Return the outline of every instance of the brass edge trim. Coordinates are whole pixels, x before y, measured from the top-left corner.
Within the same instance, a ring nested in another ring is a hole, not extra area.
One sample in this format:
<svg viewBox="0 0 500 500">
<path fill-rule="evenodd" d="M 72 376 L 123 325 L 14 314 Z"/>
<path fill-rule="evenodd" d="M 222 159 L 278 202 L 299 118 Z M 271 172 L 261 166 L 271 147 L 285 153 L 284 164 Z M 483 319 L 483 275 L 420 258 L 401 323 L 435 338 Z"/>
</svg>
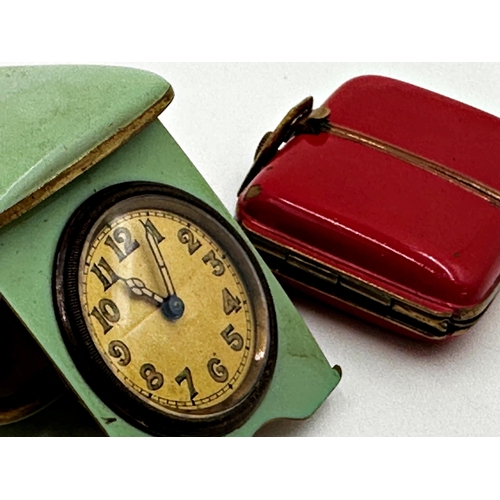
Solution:
<svg viewBox="0 0 500 500">
<path fill-rule="evenodd" d="M 24 214 L 87 171 L 116 150 L 147 127 L 151 123 L 166 109 L 173 100 L 175 95 L 171 86 L 166 93 L 148 109 L 130 123 L 100 144 L 75 163 L 66 169 L 56 177 L 12 207 L 0 214 L 0 229 Z"/>
<path fill-rule="evenodd" d="M 325 127 L 325 131 L 331 135 L 363 145 L 384 153 L 404 162 L 433 174 L 441 178 L 453 183 L 466 190 L 488 201 L 494 205 L 500 208 L 500 192 L 479 181 L 478 181 L 431 160 L 424 158 L 398 147 L 344 127 L 330 123 Z"/>
<path fill-rule="evenodd" d="M 463 309 L 453 316 L 454 321 L 459 322 L 466 322 L 470 320 L 473 320 L 483 314 L 491 304 L 500 291 L 500 283 L 494 291 L 486 301 L 474 307 L 467 309 Z"/>
<path fill-rule="evenodd" d="M 425 314 L 421 314 L 419 311 L 414 308 L 410 308 L 405 304 L 397 304 L 397 303 L 392 306 L 392 310 L 403 315 L 411 318 L 419 322 L 427 325 L 435 329 L 444 334 L 446 334 L 452 322 L 448 319 L 437 321 Z"/>
<path fill-rule="evenodd" d="M 436 342 L 443 341 L 464 335 L 466 332 L 468 327 L 454 332 L 450 334 L 436 335 L 432 335 L 395 319 L 391 317 L 383 316 L 375 312 L 353 303 L 347 301 L 340 297 L 331 295 L 334 298 L 340 302 L 358 309 L 370 315 L 375 316 L 401 328 L 403 328 L 424 339 Z M 300 282 L 289 276 L 281 275 L 286 279 L 294 282 L 309 289 L 317 291 L 330 297 L 330 295 L 322 290 L 318 290 L 306 284 Z"/>
<path fill-rule="evenodd" d="M 353 278 L 349 276 L 340 274 L 340 285 L 343 287 L 362 295 L 367 298 L 373 300 L 386 307 L 393 307 L 393 300 L 390 294 L 384 291 L 381 291 L 379 288 L 367 283 L 367 282 L 358 278 Z"/>
<path fill-rule="evenodd" d="M 251 169 L 245 178 L 236 196 L 240 196 L 245 189 L 264 167 L 278 152 L 281 145 L 288 142 L 292 138 L 295 131 L 294 126 L 302 119 L 308 116 L 311 112 L 313 108 L 313 97 L 308 97 L 289 111 L 285 117 L 274 131 L 266 133 L 260 142 L 254 157 L 254 162 Z"/>
<path fill-rule="evenodd" d="M 284 252 L 290 252 L 299 255 L 303 260 L 319 267 L 324 267 L 330 272 L 338 274 L 340 278 L 350 280 L 368 288 L 373 289 L 383 294 L 392 300 L 397 300 L 410 306 L 431 314 L 437 317 L 444 319 L 451 318 L 452 313 L 440 313 L 431 309 L 422 306 L 418 304 L 386 290 L 376 285 L 370 283 L 347 272 L 343 271 L 312 258 L 290 247 L 277 243 L 262 236 L 250 230 L 243 224 L 242 224 L 244 231 L 248 233 L 250 238 L 257 238 L 264 241 L 271 246 L 278 247 L 281 255 L 288 255 Z M 260 245 L 255 243 L 253 244 L 258 247 Z M 262 249 L 267 251 L 267 247 Z"/>
<path fill-rule="evenodd" d="M 267 248 L 259 244 L 259 240 L 276 249 L 274 255 L 284 255 L 283 263 L 287 263 L 297 255 L 303 264 L 300 268 L 305 271 L 311 271 L 315 276 L 326 277 L 326 273 L 339 276 L 339 284 L 345 285 L 346 281 L 353 283 L 356 287 L 346 286 L 350 289 L 382 304 L 397 312 L 404 314 L 418 321 L 423 322 L 442 332 L 447 331 L 443 329 L 446 323 L 461 329 L 469 328 L 473 322 L 469 321 L 470 324 L 462 324 L 468 321 L 479 317 L 489 306 L 500 289 L 500 284 L 495 292 L 484 302 L 473 308 L 465 309 L 456 314 L 451 313 L 441 313 L 428 308 L 400 296 L 336 268 L 325 264 L 301 253 L 294 249 L 272 241 L 248 229 L 242 222 L 241 224 L 244 230 L 257 248 L 269 253 Z M 315 272 L 315 267 L 324 268 L 326 272 Z M 336 300 L 343 300 L 335 295 Z M 363 293 L 364 288 L 368 293 Z M 376 313 L 366 310 L 372 314 Z M 304 268 L 309 264 L 309 268 Z"/>
<path fill-rule="evenodd" d="M 426 171 L 452 183 L 486 200 L 495 206 L 500 208 L 500 191 L 493 188 L 481 182 L 432 160 L 427 159 L 401 148 L 348 128 L 329 122 L 331 111 L 327 108 L 323 107 L 313 110 L 313 97 L 308 97 L 290 111 L 281 122 L 275 131 L 266 134 L 259 145 L 252 169 L 247 176 L 238 193 L 238 197 L 252 180 L 274 157 L 282 144 L 286 144 L 291 138 L 305 134 L 316 134 L 325 133 L 366 146 Z"/>
<path fill-rule="evenodd" d="M 328 269 L 324 269 L 319 266 L 313 267 L 310 262 L 305 259 L 301 258 L 299 254 L 294 255 L 285 255 L 284 259 L 286 263 L 301 270 L 309 273 L 315 276 L 325 280 L 329 282 L 334 285 L 339 284 L 339 276 L 337 272 L 332 272 Z M 268 253 L 273 253 L 268 249 L 263 249 Z"/>
</svg>

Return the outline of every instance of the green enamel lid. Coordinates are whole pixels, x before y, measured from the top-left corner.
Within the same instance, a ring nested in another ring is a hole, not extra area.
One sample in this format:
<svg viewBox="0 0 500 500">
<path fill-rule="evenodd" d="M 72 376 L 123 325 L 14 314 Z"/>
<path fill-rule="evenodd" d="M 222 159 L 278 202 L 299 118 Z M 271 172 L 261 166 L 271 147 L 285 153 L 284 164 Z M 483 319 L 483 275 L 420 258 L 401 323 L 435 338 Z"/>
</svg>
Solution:
<svg viewBox="0 0 500 500">
<path fill-rule="evenodd" d="M 114 67 L 86 66 L 42 66 L 38 67 L 0 67 L 0 228 L 23 214 L 103 159 L 155 119 L 171 102 L 174 94 L 169 84 L 161 77 L 152 73 L 134 69 Z"/>
</svg>

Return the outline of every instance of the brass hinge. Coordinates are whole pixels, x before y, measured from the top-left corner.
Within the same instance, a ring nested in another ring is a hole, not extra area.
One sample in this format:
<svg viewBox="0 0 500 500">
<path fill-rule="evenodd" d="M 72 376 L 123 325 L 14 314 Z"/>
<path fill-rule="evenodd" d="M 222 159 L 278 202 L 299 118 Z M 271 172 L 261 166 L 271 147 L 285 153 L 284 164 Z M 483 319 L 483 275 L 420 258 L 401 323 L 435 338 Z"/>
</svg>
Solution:
<svg viewBox="0 0 500 500">
<path fill-rule="evenodd" d="M 274 132 L 268 132 L 260 142 L 254 159 L 254 163 L 249 173 L 245 179 L 238 193 L 239 197 L 252 181 L 275 156 L 282 145 L 287 143 L 295 136 L 302 134 L 318 134 L 328 130 L 328 119 L 330 115 L 330 109 L 323 107 L 313 110 L 313 97 L 308 97 L 292 109 L 281 122 Z"/>
</svg>

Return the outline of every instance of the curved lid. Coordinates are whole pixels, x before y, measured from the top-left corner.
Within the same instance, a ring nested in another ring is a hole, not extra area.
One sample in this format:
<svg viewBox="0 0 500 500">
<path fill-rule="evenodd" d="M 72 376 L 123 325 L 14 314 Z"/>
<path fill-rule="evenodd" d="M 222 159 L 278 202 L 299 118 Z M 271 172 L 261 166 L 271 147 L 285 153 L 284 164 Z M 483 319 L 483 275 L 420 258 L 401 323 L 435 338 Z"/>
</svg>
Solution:
<svg viewBox="0 0 500 500">
<path fill-rule="evenodd" d="M 170 85 L 160 76 L 140 70 L 116 67 L 84 66 L 42 66 L 38 67 L 0 67 L 0 228 L 29 210 L 107 156 L 151 122 L 170 104 L 174 95 Z"/>
<path fill-rule="evenodd" d="M 500 283 L 500 190 L 500 119 L 437 94 L 395 80 L 371 76 L 354 79 L 345 84 L 328 99 L 325 106 L 331 111 L 328 132 L 312 135 L 301 135 L 290 140 L 266 166 L 239 200 L 238 217 L 246 229 L 391 294 L 419 304 L 428 303 L 434 312 L 445 307 L 461 320 L 477 316 L 490 302 Z M 441 166 L 456 177 L 430 169 L 435 165 Z M 488 190 L 479 191 L 475 188 L 481 182 Z M 397 149 L 407 156 L 388 153 Z M 454 182 L 458 175 L 467 182 Z"/>
</svg>

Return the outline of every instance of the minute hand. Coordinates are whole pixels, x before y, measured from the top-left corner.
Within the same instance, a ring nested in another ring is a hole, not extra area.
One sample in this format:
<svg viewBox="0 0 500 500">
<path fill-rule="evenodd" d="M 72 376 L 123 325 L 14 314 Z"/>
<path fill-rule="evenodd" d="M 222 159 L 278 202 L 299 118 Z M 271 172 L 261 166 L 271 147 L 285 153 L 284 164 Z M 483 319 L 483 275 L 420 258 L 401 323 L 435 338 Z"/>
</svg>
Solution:
<svg viewBox="0 0 500 500">
<path fill-rule="evenodd" d="M 161 274 L 167 290 L 168 296 L 167 298 L 176 295 L 175 289 L 173 285 L 171 277 L 162 255 L 155 237 L 154 236 L 146 225 L 144 225 L 146 232 L 146 237 L 152 252 Z"/>
</svg>

